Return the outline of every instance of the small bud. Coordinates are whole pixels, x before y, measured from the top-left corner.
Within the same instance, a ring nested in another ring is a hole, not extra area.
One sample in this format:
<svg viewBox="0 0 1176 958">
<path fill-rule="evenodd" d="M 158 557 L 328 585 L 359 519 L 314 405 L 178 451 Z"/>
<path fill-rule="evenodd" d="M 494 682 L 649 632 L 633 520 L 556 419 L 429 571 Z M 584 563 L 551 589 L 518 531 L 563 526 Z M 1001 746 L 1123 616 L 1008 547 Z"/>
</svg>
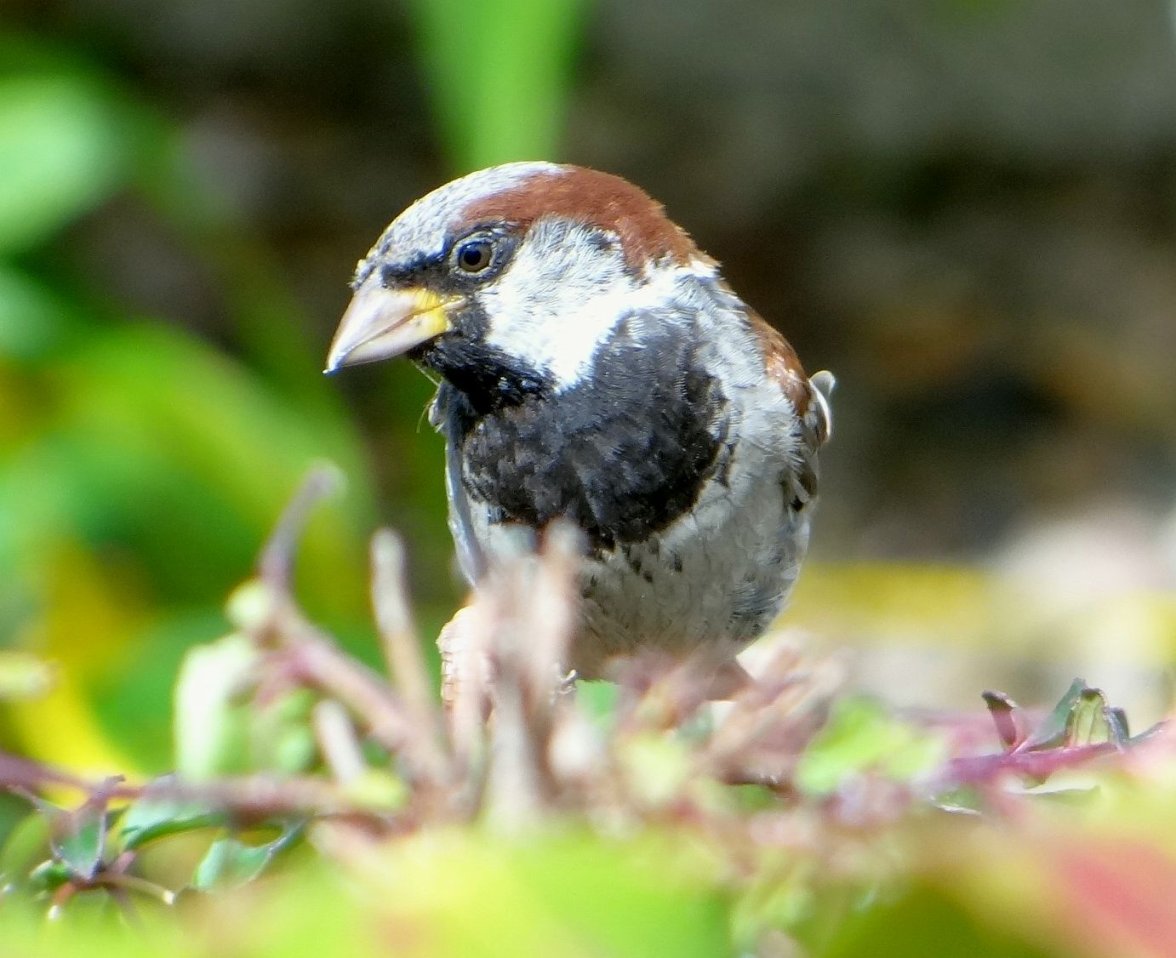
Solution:
<svg viewBox="0 0 1176 958">
<path fill-rule="evenodd" d="M 257 632 L 264 628 L 273 617 L 276 607 L 275 597 L 271 588 L 260 579 L 250 579 L 238 587 L 231 593 L 226 605 L 226 615 L 234 628 L 247 633 Z"/>
</svg>

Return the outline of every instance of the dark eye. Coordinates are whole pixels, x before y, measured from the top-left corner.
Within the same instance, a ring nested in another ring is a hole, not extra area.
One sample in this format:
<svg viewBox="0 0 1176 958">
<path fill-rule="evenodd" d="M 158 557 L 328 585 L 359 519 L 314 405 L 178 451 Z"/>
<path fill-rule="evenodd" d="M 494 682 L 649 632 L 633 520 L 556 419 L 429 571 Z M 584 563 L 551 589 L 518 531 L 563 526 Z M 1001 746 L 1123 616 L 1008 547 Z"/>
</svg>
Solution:
<svg viewBox="0 0 1176 958">
<path fill-rule="evenodd" d="M 487 239 L 474 239 L 461 244 L 456 251 L 456 264 L 463 271 L 470 273 L 478 273 L 484 271 L 492 264 L 494 249 L 492 242 Z"/>
</svg>

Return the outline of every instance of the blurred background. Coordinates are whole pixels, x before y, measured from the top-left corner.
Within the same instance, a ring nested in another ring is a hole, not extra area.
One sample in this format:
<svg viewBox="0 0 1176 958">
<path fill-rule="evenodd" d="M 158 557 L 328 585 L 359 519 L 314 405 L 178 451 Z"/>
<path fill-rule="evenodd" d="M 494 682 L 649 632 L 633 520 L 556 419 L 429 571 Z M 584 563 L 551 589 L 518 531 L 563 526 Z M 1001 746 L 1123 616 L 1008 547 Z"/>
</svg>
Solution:
<svg viewBox="0 0 1176 958">
<path fill-rule="evenodd" d="M 857 683 L 903 705 L 973 709 L 990 686 L 1030 702 L 1052 702 L 1079 673 L 1144 722 L 1169 706 L 1168 667 L 1176 650 L 1176 49 L 1171 7 L 1159 0 L 739 0 L 506 0 L 480 5 L 453 0 L 8 0 L 0 20 L 0 636 L 10 694 L 0 732 L 7 746 L 79 767 L 156 771 L 168 767 L 170 688 L 184 649 L 227 630 L 221 609 L 309 464 L 326 457 L 345 471 L 349 491 L 316 518 L 301 558 L 302 595 L 310 612 L 363 655 L 375 658 L 367 609 L 366 537 L 381 522 L 407 536 L 424 630 L 432 636 L 460 600 L 444 518 L 441 444 L 421 418 L 432 387 L 406 363 L 375 365 L 327 381 L 319 373 L 354 263 L 405 204 L 454 175 L 507 159 L 548 157 L 609 169 L 642 185 L 722 263 L 734 288 L 788 335 L 809 367 L 837 372 L 836 437 L 827 454 L 813 556 L 786 622 L 815 646 L 843 655 Z M 22 650 L 57 664 L 49 697 L 20 698 L 28 664 Z"/>
</svg>

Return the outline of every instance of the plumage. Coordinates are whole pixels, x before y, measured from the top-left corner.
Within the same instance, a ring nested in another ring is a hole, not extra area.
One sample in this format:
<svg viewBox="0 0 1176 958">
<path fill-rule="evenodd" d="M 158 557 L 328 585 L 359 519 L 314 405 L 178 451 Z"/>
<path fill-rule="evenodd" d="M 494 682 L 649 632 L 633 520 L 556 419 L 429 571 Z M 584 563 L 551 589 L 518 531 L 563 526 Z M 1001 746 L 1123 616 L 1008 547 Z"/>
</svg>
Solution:
<svg viewBox="0 0 1176 958">
<path fill-rule="evenodd" d="M 393 222 L 357 269 L 354 298 L 333 343 L 327 369 L 404 353 L 442 379 L 430 418 L 446 439 L 450 524 L 463 570 L 476 583 L 502 540 L 563 517 L 583 530 L 588 550 L 582 571 L 583 625 L 569 665 L 585 676 L 599 675 L 613 657 L 652 647 L 680 656 L 703 649 L 720 661 L 767 629 L 792 587 L 805 551 L 817 483 L 817 450 L 829 436 L 828 398 L 807 378 L 790 344 L 743 303 L 720 277 L 717 268 L 645 193 L 618 177 L 574 167 L 528 162 L 496 167 L 453 181 L 414 204 Z"/>
</svg>

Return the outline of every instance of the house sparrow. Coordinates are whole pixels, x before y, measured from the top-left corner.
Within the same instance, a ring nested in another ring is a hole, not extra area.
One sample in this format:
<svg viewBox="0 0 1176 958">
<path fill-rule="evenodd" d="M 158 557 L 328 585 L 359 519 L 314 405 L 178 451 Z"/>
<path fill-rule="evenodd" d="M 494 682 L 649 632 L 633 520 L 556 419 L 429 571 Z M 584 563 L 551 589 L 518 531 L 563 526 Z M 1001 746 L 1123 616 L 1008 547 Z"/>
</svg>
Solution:
<svg viewBox="0 0 1176 958">
<path fill-rule="evenodd" d="M 587 549 L 581 573 L 582 622 L 567 666 L 586 678 L 601 676 L 612 658 L 655 649 L 680 658 L 701 650 L 722 663 L 770 626 L 791 590 L 807 545 L 817 483 L 817 453 L 830 432 L 829 373 L 807 378 L 792 347 L 733 293 L 716 266 L 647 194 L 617 176 L 574 166 L 522 161 L 482 170 L 448 183 L 416 202 L 392 222 L 356 270 L 353 297 L 330 347 L 326 372 L 404 354 L 440 380 L 430 419 L 446 439 L 449 522 L 463 572 L 474 584 L 485 574 L 488 557 L 521 527 L 536 533 L 563 517 L 582 530 Z"/>
</svg>

